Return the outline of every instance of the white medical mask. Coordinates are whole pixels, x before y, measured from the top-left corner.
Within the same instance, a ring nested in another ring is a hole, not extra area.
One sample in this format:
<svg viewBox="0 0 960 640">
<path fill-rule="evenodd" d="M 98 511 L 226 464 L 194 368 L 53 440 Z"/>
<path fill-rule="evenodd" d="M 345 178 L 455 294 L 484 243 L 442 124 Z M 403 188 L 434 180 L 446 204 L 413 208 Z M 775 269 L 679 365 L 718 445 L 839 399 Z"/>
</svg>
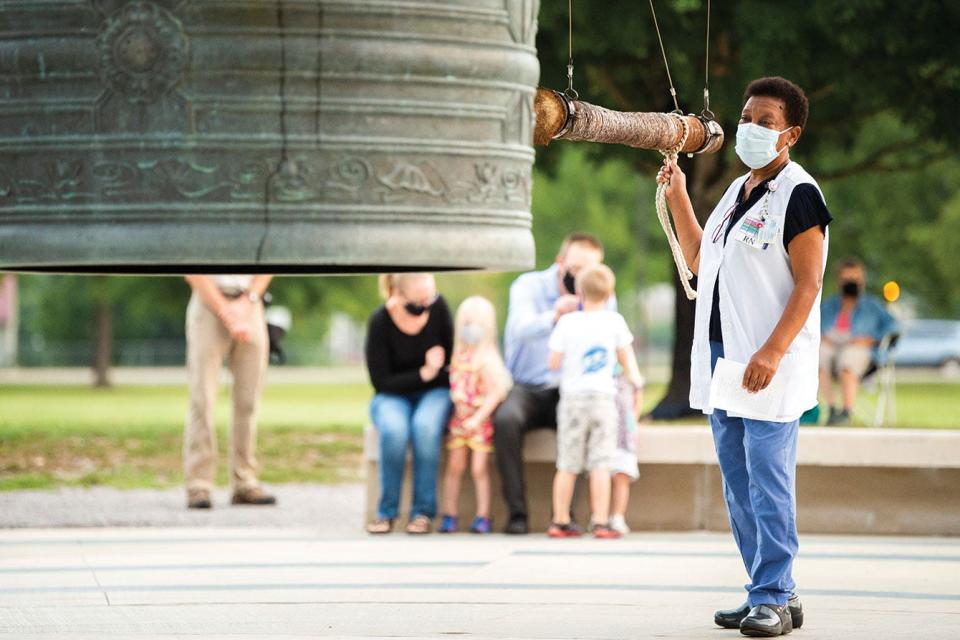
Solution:
<svg viewBox="0 0 960 640">
<path fill-rule="evenodd" d="M 460 329 L 460 341 L 468 345 L 475 345 L 481 342 L 484 336 L 484 330 L 482 326 L 474 324 L 463 324 Z"/>
<path fill-rule="evenodd" d="M 753 169 L 759 169 L 771 163 L 779 154 L 776 145 L 780 135 L 793 128 L 792 126 L 780 132 L 751 123 L 740 123 L 737 130 L 735 150 L 739 158 L 749 167 Z"/>
</svg>

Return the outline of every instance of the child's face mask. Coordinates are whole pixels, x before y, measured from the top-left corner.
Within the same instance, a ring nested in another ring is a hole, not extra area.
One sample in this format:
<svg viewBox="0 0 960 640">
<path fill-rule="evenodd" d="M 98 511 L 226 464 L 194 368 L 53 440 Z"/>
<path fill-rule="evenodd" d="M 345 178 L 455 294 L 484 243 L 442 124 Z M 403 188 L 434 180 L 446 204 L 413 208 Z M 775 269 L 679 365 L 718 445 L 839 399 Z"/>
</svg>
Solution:
<svg viewBox="0 0 960 640">
<path fill-rule="evenodd" d="M 474 324 L 464 324 L 460 330 L 460 339 L 464 344 L 473 345 L 480 343 L 482 340 L 485 332 L 481 326 Z"/>
</svg>

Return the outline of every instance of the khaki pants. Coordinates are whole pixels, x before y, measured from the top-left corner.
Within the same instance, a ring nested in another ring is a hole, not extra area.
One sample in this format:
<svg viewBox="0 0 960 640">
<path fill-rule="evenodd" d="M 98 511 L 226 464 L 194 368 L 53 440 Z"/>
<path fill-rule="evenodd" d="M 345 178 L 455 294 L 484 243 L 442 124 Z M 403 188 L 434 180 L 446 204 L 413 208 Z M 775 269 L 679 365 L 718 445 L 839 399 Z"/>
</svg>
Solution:
<svg viewBox="0 0 960 640">
<path fill-rule="evenodd" d="M 872 361 L 872 351 L 871 347 L 858 344 L 852 344 L 838 337 L 827 335 L 834 341 L 830 343 L 821 342 L 820 351 L 820 368 L 831 372 L 847 370 L 854 374 L 859 380 L 869 368 Z"/>
<path fill-rule="evenodd" d="M 215 481 L 217 458 L 215 419 L 214 413 L 224 358 L 228 359 L 233 380 L 230 465 L 231 483 L 234 490 L 257 487 L 255 451 L 256 435 L 256 415 L 268 362 L 269 342 L 261 303 L 253 304 L 249 321 L 253 330 L 251 342 L 241 343 L 234 341 L 221 320 L 194 294 L 187 307 L 186 328 L 188 384 L 190 400 L 185 430 L 183 455 L 186 485 L 188 489 L 212 489 Z"/>
</svg>

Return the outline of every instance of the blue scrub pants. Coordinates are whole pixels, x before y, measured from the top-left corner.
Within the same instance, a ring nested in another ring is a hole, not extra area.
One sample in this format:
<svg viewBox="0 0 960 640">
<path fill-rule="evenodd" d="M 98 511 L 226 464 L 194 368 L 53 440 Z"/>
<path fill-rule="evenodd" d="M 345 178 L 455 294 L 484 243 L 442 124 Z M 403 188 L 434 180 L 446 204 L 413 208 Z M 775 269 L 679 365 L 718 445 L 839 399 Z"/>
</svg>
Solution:
<svg viewBox="0 0 960 640">
<path fill-rule="evenodd" d="M 750 607 L 762 604 L 785 605 L 796 586 L 792 578 L 792 564 L 798 549 L 796 522 L 796 468 L 798 433 L 798 421 L 785 423 L 728 417 L 724 410 L 715 409 L 710 420 L 723 479 L 724 495 L 732 531 L 750 580 L 746 586 Z M 712 368 L 723 354 L 723 343 L 711 342 Z"/>
</svg>

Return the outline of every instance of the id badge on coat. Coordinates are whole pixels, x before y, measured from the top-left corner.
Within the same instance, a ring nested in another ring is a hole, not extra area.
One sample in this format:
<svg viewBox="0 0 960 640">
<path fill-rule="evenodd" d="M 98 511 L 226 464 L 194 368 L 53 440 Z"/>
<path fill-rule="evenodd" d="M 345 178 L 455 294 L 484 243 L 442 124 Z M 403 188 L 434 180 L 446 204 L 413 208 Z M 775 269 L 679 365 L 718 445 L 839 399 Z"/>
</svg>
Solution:
<svg viewBox="0 0 960 640">
<path fill-rule="evenodd" d="M 764 221 L 757 217 L 752 216 L 748 212 L 738 224 L 737 228 L 734 233 L 734 239 L 739 242 L 753 248 L 758 249 L 764 248 L 761 236 L 761 231 L 764 226 Z"/>
<path fill-rule="evenodd" d="M 755 249 L 765 250 L 778 239 L 781 225 L 779 218 L 768 216 L 764 218 L 758 218 L 747 215 L 739 225 L 735 233 L 735 240 Z"/>
</svg>

